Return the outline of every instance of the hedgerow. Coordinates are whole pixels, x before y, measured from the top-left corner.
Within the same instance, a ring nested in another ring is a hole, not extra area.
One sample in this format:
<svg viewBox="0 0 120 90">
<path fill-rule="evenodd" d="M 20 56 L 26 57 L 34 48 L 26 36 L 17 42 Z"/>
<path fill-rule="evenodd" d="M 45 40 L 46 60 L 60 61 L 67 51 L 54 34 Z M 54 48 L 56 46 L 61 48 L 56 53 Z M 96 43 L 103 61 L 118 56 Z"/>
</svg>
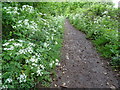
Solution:
<svg viewBox="0 0 120 90">
<path fill-rule="evenodd" d="M 76 12 L 80 12 L 78 14 L 74 13 L 70 15 L 70 20 L 73 25 L 80 30 L 86 33 L 87 34 L 87 38 L 92 40 L 93 42 L 96 46 L 97 50 L 101 52 L 103 56 L 110 59 L 111 61 L 111 65 L 116 68 L 119 68 L 120 65 L 119 52 L 120 54 L 119 49 L 120 45 L 118 35 L 118 23 L 119 25 L 118 18 L 118 9 L 113 7 L 113 6 L 106 3 L 96 3 L 98 4 L 89 5 L 91 6 L 87 8 L 83 8 Z"/>
<path fill-rule="evenodd" d="M 41 83 L 42 86 L 46 86 L 47 88 L 50 84 L 51 80 L 50 74 L 54 72 L 52 72 L 53 68 L 57 65 L 59 65 L 60 55 L 60 50 L 62 41 L 63 33 L 63 29 L 64 31 L 63 25 L 64 17 L 62 16 L 57 16 L 55 17 L 42 13 L 32 6 L 28 5 L 23 5 L 19 6 L 19 3 L 3 3 L 3 10 L 2 8 L 3 20 L 2 24 L 3 26 L 3 37 L 2 52 L 3 50 L 2 57 L 2 84 L 1 88 L 30 88 L 34 87 L 37 83 Z"/>
</svg>

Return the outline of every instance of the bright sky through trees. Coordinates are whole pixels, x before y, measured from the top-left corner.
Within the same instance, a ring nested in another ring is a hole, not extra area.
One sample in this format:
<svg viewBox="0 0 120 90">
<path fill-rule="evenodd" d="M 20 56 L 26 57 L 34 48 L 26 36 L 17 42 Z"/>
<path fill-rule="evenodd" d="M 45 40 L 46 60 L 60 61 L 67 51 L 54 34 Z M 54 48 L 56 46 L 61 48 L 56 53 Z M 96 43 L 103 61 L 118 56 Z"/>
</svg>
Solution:
<svg viewBox="0 0 120 90">
<path fill-rule="evenodd" d="M 118 8 L 118 2 L 120 2 L 120 0 L 112 0 L 112 2 L 116 5 L 113 7 Z"/>
</svg>

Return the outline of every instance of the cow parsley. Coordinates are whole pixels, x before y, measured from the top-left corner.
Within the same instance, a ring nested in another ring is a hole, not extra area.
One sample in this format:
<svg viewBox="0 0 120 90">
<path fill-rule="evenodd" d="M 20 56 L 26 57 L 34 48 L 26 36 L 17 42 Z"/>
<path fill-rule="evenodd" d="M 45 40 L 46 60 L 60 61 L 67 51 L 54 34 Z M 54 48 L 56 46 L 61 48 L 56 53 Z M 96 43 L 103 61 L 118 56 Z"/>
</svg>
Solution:
<svg viewBox="0 0 120 90">
<path fill-rule="evenodd" d="M 27 77 L 24 73 L 20 75 L 17 79 L 18 79 L 20 83 L 22 82 L 26 82 L 26 77 Z"/>
</svg>

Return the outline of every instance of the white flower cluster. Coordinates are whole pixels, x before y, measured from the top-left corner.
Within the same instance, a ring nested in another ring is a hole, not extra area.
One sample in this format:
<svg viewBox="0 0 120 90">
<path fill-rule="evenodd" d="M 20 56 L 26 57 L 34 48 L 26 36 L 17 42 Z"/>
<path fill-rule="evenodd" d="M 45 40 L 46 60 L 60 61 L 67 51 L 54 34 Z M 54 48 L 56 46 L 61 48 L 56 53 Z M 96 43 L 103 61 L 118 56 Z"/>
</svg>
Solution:
<svg viewBox="0 0 120 90">
<path fill-rule="evenodd" d="M 33 43 L 29 43 L 29 46 L 31 46 L 35 47 L 35 44 Z"/>
<path fill-rule="evenodd" d="M 24 25 L 25 25 L 29 26 L 29 21 L 30 20 L 26 19 L 23 21 Z"/>
<path fill-rule="evenodd" d="M 26 42 L 23 40 L 17 40 L 20 42 Z"/>
<path fill-rule="evenodd" d="M 40 56 L 42 55 L 39 53 L 34 53 L 36 54 L 29 59 L 29 61 L 27 58 L 26 63 L 28 63 L 32 62 L 33 67 L 34 66 L 39 66 L 35 63 L 38 63 L 38 60 L 41 60 Z"/>
<path fill-rule="evenodd" d="M 1 46 L 6 46 L 10 44 L 7 42 L 8 43 L 5 43 Z"/>
<path fill-rule="evenodd" d="M 46 16 L 46 14 L 40 13 L 38 14 Z"/>
<path fill-rule="evenodd" d="M 45 42 L 44 44 L 44 47 L 48 48 L 47 47 L 50 45 Z"/>
<path fill-rule="evenodd" d="M 43 69 L 45 69 L 44 65 L 40 64 L 40 67 Z"/>
<path fill-rule="evenodd" d="M 31 24 L 27 27 L 29 29 L 33 31 L 34 33 L 34 31 L 38 31 L 39 30 L 38 27 L 37 23 L 33 22 L 35 21 L 30 21 Z"/>
<path fill-rule="evenodd" d="M 20 43 L 13 43 L 14 46 L 18 46 L 22 47 L 22 44 Z"/>
<path fill-rule="evenodd" d="M 9 47 L 11 48 L 2 48 L 5 50 L 14 50 L 14 47 L 12 46 Z"/>
<path fill-rule="evenodd" d="M 36 70 L 37 76 L 42 76 L 43 74 L 42 70 L 38 67 L 37 72 Z"/>
<path fill-rule="evenodd" d="M 14 39 L 10 39 L 7 41 L 14 41 Z"/>
<path fill-rule="evenodd" d="M 52 68 L 55 63 L 53 60 L 52 62 L 48 65 Z"/>
<path fill-rule="evenodd" d="M 48 65 L 52 68 L 55 63 L 56 66 L 60 66 L 59 60 L 57 59 L 54 60 L 56 61 L 53 61 Z"/>
<path fill-rule="evenodd" d="M 60 66 L 59 60 L 58 59 L 54 60 L 56 61 L 55 65 L 58 66 Z"/>
<path fill-rule="evenodd" d="M 26 42 L 22 40 L 18 40 L 19 42 L 19 43 L 14 42 L 16 43 L 12 43 L 12 45 L 10 45 L 12 40 L 13 41 L 15 40 L 13 39 L 9 39 L 11 40 L 7 40 L 9 41 L 5 43 L 1 46 L 8 46 L 9 44 L 10 48 L 3 48 L 3 50 L 14 50 L 15 47 L 22 47 L 22 43 L 21 42 Z M 31 43 L 30 44 L 31 46 Z"/>
<path fill-rule="evenodd" d="M 22 54 L 26 54 L 27 52 L 31 54 L 32 52 L 33 54 L 33 48 L 30 46 L 24 49 L 20 49 L 17 54 L 18 55 Z"/>
<path fill-rule="evenodd" d="M 0 90 L 3 90 L 8 88 L 8 86 L 6 85 L 2 85 L 2 87 L 0 87 Z"/>
<path fill-rule="evenodd" d="M 108 14 L 108 11 L 105 11 L 101 14 Z"/>
<path fill-rule="evenodd" d="M 41 54 L 39 53 L 35 53 L 36 57 L 39 57 L 37 58 L 41 60 L 41 57 L 40 59 Z"/>
<path fill-rule="evenodd" d="M 18 7 L 3 7 L 3 10 L 4 8 L 7 12 L 5 13 L 14 14 L 19 14 L 17 15 L 21 14 L 17 11 L 19 10 Z"/>
<path fill-rule="evenodd" d="M 7 83 L 11 83 L 13 80 L 10 78 L 8 78 L 8 80 L 7 78 L 5 82 Z"/>
<path fill-rule="evenodd" d="M 56 42 L 55 40 L 55 44 L 58 44 L 57 40 Z"/>
<path fill-rule="evenodd" d="M 20 75 L 17 79 L 18 79 L 20 83 L 22 82 L 26 82 L 26 77 L 27 77 L 24 73 Z"/>
<path fill-rule="evenodd" d="M 47 22 L 46 19 L 41 18 L 42 21 Z"/>
<path fill-rule="evenodd" d="M 34 12 L 34 8 L 31 6 L 27 5 L 23 5 L 21 10 L 24 11 L 28 11 L 26 12 L 33 13 Z"/>
<path fill-rule="evenodd" d="M 12 26 L 14 28 L 20 28 L 26 26 L 26 30 L 25 31 L 31 30 L 34 35 L 35 31 L 37 31 L 39 30 L 38 27 L 37 23 L 33 22 L 35 21 L 29 21 L 29 19 L 24 19 L 26 20 L 17 20 L 19 21 L 15 23 L 17 24 Z"/>
<path fill-rule="evenodd" d="M 32 63 L 37 63 L 38 61 L 38 60 L 35 56 L 31 56 L 33 57 L 28 61 L 34 62 Z"/>
</svg>

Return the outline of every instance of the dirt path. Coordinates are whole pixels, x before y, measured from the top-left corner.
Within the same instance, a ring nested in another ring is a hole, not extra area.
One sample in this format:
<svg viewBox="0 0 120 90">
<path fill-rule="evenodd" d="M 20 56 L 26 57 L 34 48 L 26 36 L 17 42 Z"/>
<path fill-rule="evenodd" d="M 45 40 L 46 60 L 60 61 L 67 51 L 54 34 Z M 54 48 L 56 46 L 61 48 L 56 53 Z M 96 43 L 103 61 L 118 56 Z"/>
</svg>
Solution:
<svg viewBox="0 0 120 90">
<path fill-rule="evenodd" d="M 117 88 L 119 87 L 117 78 L 116 77 L 114 73 L 111 69 L 109 65 L 108 67 L 104 59 L 99 56 L 95 49 L 90 41 L 85 38 L 85 34 L 77 30 L 70 24 L 68 20 L 66 20 L 65 25 L 64 41 L 63 45 L 64 45 L 62 49 L 62 56 L 61 65 L 56 69 L 57 75 L 56 79 L 53 82 L 51 87 L 59 87 L 76 88 Z"/>
</svg>

